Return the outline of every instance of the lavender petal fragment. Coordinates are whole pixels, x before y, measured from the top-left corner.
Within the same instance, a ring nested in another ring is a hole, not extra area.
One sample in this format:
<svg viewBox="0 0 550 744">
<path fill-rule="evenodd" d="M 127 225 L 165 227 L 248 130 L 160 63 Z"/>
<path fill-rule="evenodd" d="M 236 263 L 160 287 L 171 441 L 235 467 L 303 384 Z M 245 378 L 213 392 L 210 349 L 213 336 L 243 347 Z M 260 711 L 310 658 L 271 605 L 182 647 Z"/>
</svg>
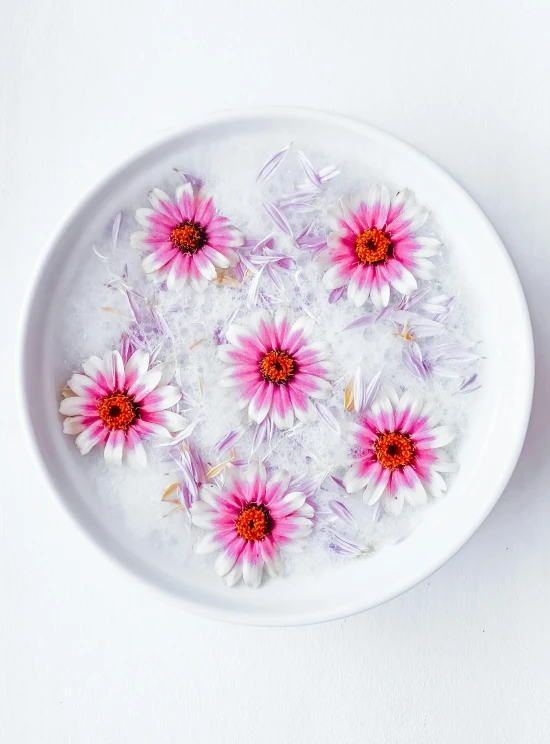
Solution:
<svg viewBox="0 0 550 744">
<path fill-rule="evenodd" d="M 113 252 L 117 246 L 118 238 L 122 217 L 122 213 L 120 210 L 115 217 L 113 222 L 112 229 L 112 244 Z"/>
<path fill-rule="evenodd" d="M 328 407 L 322 403 L 317 400 L 314 404 L 322 421 L 326 424 L 329 429 L 338 435 L 339 435 L 341 430 L 338 422 Z"/>
<path fill-rule="evenodd" d="M 370 555 L 374 553 L 374 548 L 369 545 L 364 545 L 346 540 L 334 532 L 331 532 L 331 541 L 328 547 L 340 555 L 348 557 L 358 557 L 362 555 Z"/>
<path fill-rule="evenodd" d="M 480 383 L 476 385 L 478 378 L 478 374 L 476 373 L 468 378 L 464 378 L 462 382 L 457 389 L 452 392 L 452 395 L 461 394 L 468 394 L 474 392 L 478 390 L 482 387 Z"/>
</svg>

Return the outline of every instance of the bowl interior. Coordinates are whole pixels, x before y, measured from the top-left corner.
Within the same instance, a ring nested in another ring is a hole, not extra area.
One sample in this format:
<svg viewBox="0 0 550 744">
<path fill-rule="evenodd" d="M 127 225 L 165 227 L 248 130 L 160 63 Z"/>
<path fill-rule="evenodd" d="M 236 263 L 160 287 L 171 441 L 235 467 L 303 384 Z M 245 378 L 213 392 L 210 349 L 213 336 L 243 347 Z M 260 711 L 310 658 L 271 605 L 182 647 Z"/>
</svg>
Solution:
<svg viewBox="0 0 550 744">
<path fill-rule="evenodd" d="M 290 110 L 272 111 L 219 116 L 161 142 L 115 171 L 86 197 L 53 238 L 35 283 L 28 310 L 23 348 L 23 388 L 31 431 L 43 465 L 63 505 L 87 534 L 122 566 L 193 611 L 231 621 L 258 624 L 296 624 L 332 619 L 370 608 L 406 590 L 431 573 L 461 547 L 488 514 L 504 488 L 518 458 L 528 422 L 533 382 L 533 354 L 530 324 L 522 290 L 510 260 L 493 228 L 472 200 L 449 176 L 413 148 L 367 125 L 324 114 Z M 280 130 L 282 142 L 299 138 L 333 143 L 351 163 L 366 163 L 390 182 L 409 186 L 436 216 L 444 234 L 452 236 L 455 253 L 460 257 L 461 279 L 484 344 L 484 383 L 459 450 L 460 472 L 454 478 L 447 497 L 429 510 L 418 528 L 406 541 L 367 560 L 353 560 L 329 571 L 296 575 L 265 584 L 259 592 L 240 587 L 229 589 L 212 573 L 195 572 L 187 566 L 170 566 L 151 545 L 132 537 L 94 498 L 94 485 L 83 480 L 74 441 L 62 434 L 56 391 L 67 376 L 57 331 L 65 292 L 98 231 L 103 229 L 117 209 L 135 200 L 137 193 L 144 193 L 199 143 L 221 145 L 232 138 L 269 136 Z"/>
</svg>

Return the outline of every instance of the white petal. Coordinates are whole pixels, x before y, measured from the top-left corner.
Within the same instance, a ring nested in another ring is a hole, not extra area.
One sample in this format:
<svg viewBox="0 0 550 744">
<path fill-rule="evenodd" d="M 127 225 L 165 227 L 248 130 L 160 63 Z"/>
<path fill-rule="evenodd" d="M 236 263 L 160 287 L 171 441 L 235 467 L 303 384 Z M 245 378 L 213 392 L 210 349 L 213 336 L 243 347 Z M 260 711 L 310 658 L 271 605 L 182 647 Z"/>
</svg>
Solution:
<svg viewBox="0 0 550 744">
<path fill-rule="evenodd" d="M 403 487 L 403 492 L 404 498 L 411 506 L 416 507 L 424 505 L 427 503 L 427 496 L 426 491 L 422 483 L 410 466 L 407 466 L 406 470 L 408 470 L 407 477 L 412 480 L 413 484 L 410 488 Z"/>
<path fill-rule="evenodd" d="M 301 492 L 291 492 L 286 494 L 280 502 L 288 509 L 287 514 L 289 514 L 294 511 L 298 509 L 304 505 L 306 498 L 305 494 Z"/>
<path fill-rule="evenodd" d="M 427 259 L 423 258 L 418 258 L 415 262 L 416 264 L 413 270 L 415 277 L 423 280 L 430 281 L 434 278 L 436 270 L 434 265 Z"/>
<path fill-rule="evenodd" d="M 159 383 L 159 387 L 168 385 L 172 380 L 174 376 L 176 369 L 176 362 L 165 362 L 157 365 L 153 368 L 161 370 L 161 377 Z"/>
<path fill-rule="evenodd" d="M 402 490 L 399 490 L 395 495 L 391 496 L 387 490 L 382 499 L 383 507 L 386 513 L 392 515 L 396 516 L 400 514 L 403 508 L 404 502 L 404 495 Z"/>
<path fill-rule="evenodd" d="M 306 396 L 305 398 L 306 410 L 293 403 L 294 414 L 299 421 L 304 424 L 309 424 L 317 420 L 318 416 L 318 413 L 316 408 L 310 399 Z M 291 398 L 292 401 L 292 395 Z"/>
<path fill-rule="evenodd" d="M 417 237 L 416 240 L 420 247 L 415 253 L 415 256 L 424 257 L 428 258 L 435 255 L 440 252 L 441 246 L 440 241 L 434 238 L 426 237 Z"/>
<path fill-rule="evenodd" d="M 91 449 L 103 439 L 105 429 L 96 423 L 91 425 L 79 434 L 76 439 L 75 442 L 81 453 L 83 455 L 87 454 Z"/>
<path fill-rule="evenodd" d="M 169 196 L 165 192 L 158 188 L 154 188 L 148 195 L 151 204 L 154 210 L 162 212 L 163 214 L 165 213 L 159 201 L 167 202 L 169 203 L 171 201 Z"/>
<path fill-rule="evenodd" d="M 263 559 L 265 563 L 267 571 L 270 577 L 274 578 L 282 573 L 283 569 L 282 561 L 278 552 L 279 551 L 275 551 L 271 557 L 268 551 L 262 549 L 262 544 L 260 544 L 260 550 L 262 554 Z"/>
<path fill-rule="evenodd" d="M 204 278 L 208 281 L 213 281 L 217 277 L 216 269 L 213 263 L 207 258 L 203 255 L 202 259 L 195 259 L 195 265 Z"/>
<path fill-rule="evenodd" d="M 258 560 L 253 563 L 249 561 L 245 558 L 243 561 L 243 580 L 246 585 L 253 588 L 256 588 L 260 585 L 261 581 L 264 563 L 263 560 Z"/>
<path fill-rule="evenodd" d="M 286 430 L 291 428 L 294 423 L 294 410 L 292 405 L 285 407 L 285 411 L 284 416 L 280 415 L 279 411 L 275 405 L 272 405 L 270 415 L 276 427 L 280 430 Z"/>
<path fill-rule="evenodd" d="M 440 426 L 431 430 L 430 434 L 433 440 L 426 443 L 431 449 L 445 446 L 454 440 L 456 435 L 455 431 L 450 426 Z"/>
<path fill-rule="evenodd" d="M 406 222 L 409 222 L 408 229 L 413 232 L 422 227 L 428 218 L 429 214 L 429 210 L 421 206 L 415 206 L 413 207 L 407 207 L 401 215 L 401 219 Z"/>
<path fill-rule="evenodd" d="M 103 368 L 106 381 L 110 389 L 123 390 L 125 381 L 124 363 L 120 354 L 117 350 L 105 352 L 103 359 Z"/>
<path fill-rule="evenodd" d="M 241 338 L 249 338 L 251 335 L 249 331 L 245 328 L 237 324 L 231 324 L 226 332 L 226 339 L 228 343 L 238 348 L 241 348 Z"/>
<path fill-rule="evenodd" d="M 83 416 L 75 416 L 66 418 L 63 422 L 63 433 L 71 435 L 77 435 L 84 431 L 88 427 L 82 423 L 83 419 Z"/>
<path fill-rule="evenodd" d="M 390 194 L 388 189 L 384 184 L 380 188 L 380 203 L 379 214 L 375 223 L 375 227 L 379 229 L 383 228 L 387 221 L 388 211 L 390 206 L 391 200 Z"/>
<path fill-rule="evenodd" d="M 166 427 L 170 432 L 176 432 L 181 431 L 187 426 L 187 422 L 183 416 L 172 411 L 168 411 L 164 410 L 166 411 L 162 411 L 162 420 L 161 425 Z"/>
<path fill-rule="evenodd" d="M 360 471 L 362 468 L 360 463 L 355 463 L 346 473 L 343 478 L 343 482 L 347 492 L 349 493 L 353 493 L 363 489 L 368 482 L 369 476 L 360 475 Z"/>
<path fill-rule="evenodd" d="M 400 278 L 390 280 L 393 287 L 400 293 L 404 295 L 410 295 L 418 286 L 415 278 L 411 272 L 404 267 L 401 267 L 401 274 Z"/>
<path fill-rule="evenodd" d="M 136 210 L 135 218 L 137 222 L 144 227 L 150 227 L 150 223 L 149 218 L 155 213 L 153 209 L 147 208 L 140 208 Z"/>
<path fill-rule="evenodd" d="M 161 370 L 155 369 L 151 369 L 136 379 L 136 381 L 132 384 L 128 390 L 128 394 L 135 397 L 138 402 L 140 401 L 157 387 L 161 378 L 162 374 Z"/>
<path fill-rule="evenodd" d="M 345 285 L 347 280 L 340 273 L 340 267 L 337 265 L 333 265 L 326 272 L 323 276 L 322 280 L 324 285 L 327 289 L 332 290 L 341 287 Z"/>
<path fill-rule="evenodd" d="M 260 461 L 254 461 L 249 464 L 247 475 L 247 479 L 248 483 L 253 484 L 257 478 L 263 483 L 265 483 L 267 479 L 266 469 L 264 463 Z"/>
<path fill-rule="evenodd" d="M 137 250 L 142 251 L 148 247 L 144 240 L 148 237 L 148 233 L 143 231 L 139 231 L 133 233 L 130 237 L 130 243 L 131 247 Z"/>
<path fill-rule="evenodd" d="M 459 465 L 450 461 L 444 453 L 440 452 L 436 461 L 432 466 L 433 470 L 440 472 L 451 473 L 457 472 L 459 469 Z"/>
<path fill-rule="evenodd" d="M 176 189 L 175 193 L 176 201 L 180 202 L 184 195 L 186 194 L 191 197 L 193 197 L 193 186 L 191 182 L 188 181 L 179 185 Z"/>
<path fill-rule="evenodd" d="M 233 586 L 241 579 L 242 575 L 242 563 L 238 562 L 233 567 L 224 577 L 224 580 L 229 587 Z"/>
<path fill-rule="evenodd" d="M 202 537 L 196 545 L 195 550 L 196 554 L 209 554 L 218 550 L 221 546 L 219 542 L 215 539 L 213 533 L 208 533 L 203 537 Z"/>
<path fill-rule="evenodd" d="M 104 458 L 107 463 L 111 465 L 121 465 L 124 447 L 124 435 L 122 431 L 118 430 L 112 430 L 105 445 L 104 452 Z"/>
<path fill-rule="evenodd" d="M 373 184 L 370 188 L 368 192 L 367 199 L 367 207 L 371 208 L 380 201 L 381 196 L 380 191 L 380 186 L 377 184 Z"/>
<path fill-rule="evenodd" d="M 444 496 L 447 490 L 447 485 L 445 481 L 439 473 L 434 469 L 433 469 L 430 476 L 430 480 L 424 484 L 427 491 L 432 497 L 440 498 Z"/>
<path fill-rule="evenodd" d="M 215 571 L 219 576 L 223 576 L 229 572 L 234 566 L 236 561 L 236 557 L 232 555 L 225 551 L 222 551 L 216 560 L 214 566 Z M 193 520 L 194 523 L 194 517 Z"/>
<path fill-rule="evenodd" d="M 341 227 L 341 221 L 343 218 L 343 211 L 340 204 L 336 203 L 331 205 L 327 208 L 326 217 L 327 224 L 330 230 L 338 231 Z"/>
<path fill-rule="evenodd" d="M 137 349 L 134 353 L 128 360 L 125 367 L 125 375 L 126 381 L 133 381 L 140 377 L 148 370 L 149 362 L 149 355 L 145 350 Z"/>
<path fill-rule="evenodd" d="M 85 409 L 85 407 L 90 405 L 90 399 L 76 396 L 71 396 L 63 399 L 60 403 L 59 410 L 61 414 L 67 416 L 90 415 Z"/>
<path fill-rule="evenodd" d="M 380 479 L 377 483 L 376 478 L 372 478 L 366 488 L 363 495 L 363 499 L 366 504 L 371 505 L 375 504 L 383 494 L 389 481 L 390 474 L 390 470 L 384 470 Z"/>
<path fill-rule="evenodd" d="M 127 463 L 132 467 L 138 469 L 144 469 L 147 465 L 147 456 L 143 444 L 139 441 L 135 441 L 131 447 L 124 448 L 124 453 Z"/>
<path fill-rule="evenodd" d="M 214 526 L 214 522 L 216 518 L 216 512 L 213 511 L 201 513 L 200 509 L 192 510 L 192 520 L 193 524 L 202 529 L 208 530 L 212 530 Z"/>
<path fill-rule="evenodd" d="M 220 491 L 215 485 L 211 484 L 202 484 L 200 491 L 200 498 L 207 504 L 215 508 L 217 507 L 219 496 L 220 498 Z M 226 474 L 226 481 L 227 479 L 227 472 Z M 192 509 L 193 511 L 194 506 L 193 504 Z"/>
<path fill-rule="evenodd" d="M 363 427 L 350 420 L 344 420 L 339 422 L 342 438 L 349 444 L 357 444 L 356 435 L 362 431 Z"/>
</svg>

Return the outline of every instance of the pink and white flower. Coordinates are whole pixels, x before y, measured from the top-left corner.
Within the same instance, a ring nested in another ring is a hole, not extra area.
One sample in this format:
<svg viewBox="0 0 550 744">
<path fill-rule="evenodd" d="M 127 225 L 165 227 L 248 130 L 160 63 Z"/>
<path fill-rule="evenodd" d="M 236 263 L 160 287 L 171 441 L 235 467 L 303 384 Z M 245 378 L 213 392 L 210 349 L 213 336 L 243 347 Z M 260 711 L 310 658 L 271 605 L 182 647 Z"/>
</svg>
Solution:
<svg viewBox="0 0 550 744">
<path fill-rule="evenodd" d="M 288 429 L 293 425 L 295 417 L 302 423 L 309 423 L 317 418 L 317 410 L 311 399 L 327 399 L 331 393 L 331 380 L 335 380 L 337 367 L 334 363 L 326 361 L 330 354 L 328 343 L 322 341 L 310 343 L 309 339 L 314 326 L 314 319 L 305 316 L 293 321 L 292 310 L 279 307 L 274 318 L 265 309 L 252 315 L 252 329 L 248 330 L 236 324 L 230 325 L 225 337 L 229 343 L 218 348 L 218 355 L 230 365 L 220 380 L 220 384 L 225 387 L 237 387 L 240 393 L 239 408 L 248 407 L 249 418 L 258 424 L 269 418 L 280 429 Z"/>
<path fill-rule="evenodd" d="M 179 290 L 188 282 L 195 290 L 200 291 L 217 276 L 216 267 L 223 270 L 238 264 L 240 255 L 233 249 L 243 245 L 244 237 L 224 216 L 216 215 L 213 200 L 195 192 L 191 183 L 187 182 L 177 187 L 174 201 L 164 192 L 156 188 L 148 196 L 153 208 L 141 208 L 136 211 L 136 219 L 146 230 L 132 234 L 131 241 L 133 245 L 148 252 L 141 265 L 147 276 L 158 284 L 166 281 L 169 290 Z"/>
<path fill-rule="evenodd" d="M 306 540 L 313 528 L 314 509 L 306 500 L 306 493 L 290 490 L 291 475 L 284 471 L 278 471 L 268 479 L 265 467 L 262 462 L 253 462 L 249 466 L 245 477 L 241 478 L 236 467 L 226 467 L 224 488 L 209 484 L 202 486 L 199 500 L 191 505 L 192 523 L 208 532 L 196 546 L 196 553 L 205 554 L 220 551 L 215 563 L 215 570 L 231 587 L 242 578 L 247 586 L 258 587 L 261 582 L 264 566 L 270 576 L 277 576 L 282 570 L 280 550 L 294 553 L 301 552 L 307 544 Z"/>
<path fill-rule="evenodd" d="M 399 398 L 394 390 L 379 395 L 369 412 L 361 416 L 358 423 L 346 422 L 344 436 L 347 442 L 352 445 L 352 456 L 354 463 L 345 475 L 343 481 L 349 494 L 364 489 L 364 502 L 372 506 L 381 498 L 386 513 L 397 515 L 401 512 L 405 500 L 414 507 L 426 504 L 428 494 L 439 498 L 445 494 L 447 486 L 440 472 L 454 472 L 458 467 L 449 461 L 445 455 L 436 451 L 453 441 L 455 434 L 449 426 L 437 426 L 438 416 L 434 406 L 408 390 Z"/>
<path fill-rule="evenodd" d="M 64 421 L 64 433 L 77 436 L 75 442 L 84 456 L 97 444 L 104 445 L 104 458 L 110 464 L 121 464 L 123 457 L 133 467 L 145 467 L 148 461 L 142 441 L 153 435 L 170 438 L 170 433 L 185 428 L 186 423 L 181 415 L 168 410 L 180 400 L 182 393 L 178 387 L 168 384 L 174 375 L 173 367 L 161 364 L 149 369 L 149 354 L 141 350 L 136 350 L 125 364 L 119 351 L 107 351 L 102 358 L 93 355 L 83 363 L 83 374 L 74 374 L 67 384 L 73 394 L 61 401 L 59 412 L 67 417 Z"/>
<path fill-rule="evenodd" d="M 339 203 L 328 208 L 327 221 L 331 231 L 327 239 L 328 249 L 319 256 L 321 267 L 327 270 L 323 278 L 324 283 L 330 291 L 347 286 L 347 298 L 357 307 L 363 305 L 369 297 L 377 309 L 389 304 L 391 287 L 403 295 L 410 295 L 417 287 L 417 279 L 432 280 L 435 270 L 433 265 L 427 258 L 438 253 L 440 246 L 439 241 L 433 238 L 416 236 L 416 232 L 425 222 L 429 213 L 427 209 L 416 205 L 411 190 L 404 189 L 391 198 L 387 186 L 373 185 L 367 193 L 341 197 Z"/>
</svg>

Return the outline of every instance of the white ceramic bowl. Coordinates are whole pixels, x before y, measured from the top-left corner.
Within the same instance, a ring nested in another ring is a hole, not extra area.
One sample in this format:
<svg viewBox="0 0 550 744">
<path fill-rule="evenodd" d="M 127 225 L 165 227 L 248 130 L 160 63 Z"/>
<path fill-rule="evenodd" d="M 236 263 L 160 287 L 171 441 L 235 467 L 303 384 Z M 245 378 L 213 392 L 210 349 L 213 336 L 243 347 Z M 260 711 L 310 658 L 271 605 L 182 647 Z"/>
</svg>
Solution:
<svg viewBox="0 0 550 744">
<path fill-rule="evenodd" d="M 217 115 L 142 151 L 107 176 L 64 221 L 47 246 L 29 298 L 24 331 L 21 375 L 26 414 L 34 449 L 61 504 L 79 526 L 106 553 L 136 577 L 193 612 L 228 621 L 261 625 L 299 625 L 338 618 L 371 608 L 411 588 L 441 566 L 466 542 L 491 511 L 506 485 L 520 453 L 529 418 L 534 377 L 532 332 L 522 289 L 509 257 L 489 221 L 462 188 L 435 164 L 407 144 L 366 124 L 323 113 L 290 109 L 271 109 Z M 55 391 L 65 376 L 55 325 L 63 308 L 63 295 L 84 251 L 89 251 L 92 240 L 119 207 L 149 189 L 158 173 L 183 159 L 186 149 L 197 142 L 216 142 L 233 133 L 272 133 L 277 128 L 304 138 L 311 132 L 327 141 L 344 142 L 393 183 L 406 184 L 433 210 L 445 234 L 452 236 L 454 249 L 463 256 L 468 291 L 484 345 L 484 387 L 477 395 L 474 415 L 459 450 L 460 471 L 452 482 L 448 496 L 429 511 L 409 539 L 366 560 L 351 560 L 340 568 L 312 575 L 303 574 L 269 582 L 256 591 L 241 587 L 229 589 L 215 575 L 198 577 L 187 567 L 167 569 L 152 551 L 146 552 L 110 524 L 99 507 L 93 509 L 93 486 L 82 479 L 73 439 L 63 435 Z"/>
</svg>

